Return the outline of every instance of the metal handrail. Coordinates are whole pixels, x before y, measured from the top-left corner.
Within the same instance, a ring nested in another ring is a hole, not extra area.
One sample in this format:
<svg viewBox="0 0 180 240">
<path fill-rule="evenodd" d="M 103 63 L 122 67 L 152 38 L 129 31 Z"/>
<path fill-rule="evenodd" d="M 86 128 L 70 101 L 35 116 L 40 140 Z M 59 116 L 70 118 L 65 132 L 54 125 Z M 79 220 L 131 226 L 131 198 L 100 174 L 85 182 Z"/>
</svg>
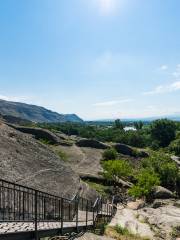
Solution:
<svg viewBox="0 0 180 240">
<path fill-rule="evenodd" d="M 95 202 L 90 201 L 84 198 L 80 197 L 80 190 L 70 199 L 58 196 L 41 191 L 15 183 L 6 180 L 0 179 L 0 222 L 17 222 L 21 221 L 28 222 L 34 222 L 35 226 L 35 236 L 38 240 L 38 222 L 44 222 L 59 221 L 61 224 L 61 230 L 63 234 L 63 224 L 68 221 L 72 222 L 76 222 L 76 228 L 78 233 L 78 223 L 83 222 L 78 216 L 80 210 L 85 212 L 85 218 L 86 228 L 88 222 L 93 222 L 93 226 L 95 226 L 97 216 L 102 209 L 103 201 L 101 197 L 96 198 Z M 107 204 L 107 213 L 110 208 Z M 91 214 L 88 213 L 91 212 Z"/>
</svg>

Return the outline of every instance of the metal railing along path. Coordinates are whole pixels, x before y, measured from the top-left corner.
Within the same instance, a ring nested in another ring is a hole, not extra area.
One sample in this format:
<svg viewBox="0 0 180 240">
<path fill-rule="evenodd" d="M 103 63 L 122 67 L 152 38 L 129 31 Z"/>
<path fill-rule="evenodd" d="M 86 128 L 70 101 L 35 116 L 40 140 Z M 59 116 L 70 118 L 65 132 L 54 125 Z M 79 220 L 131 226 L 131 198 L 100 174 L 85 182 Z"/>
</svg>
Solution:
<svg viewBox="0 0 180 240">
<path fill-rule="evenodd" d="M 105 215 L 109 218 L 114 214 L 114 208 L 112 203 L 107 204 L 102 198 L 97 198 L 95 202 L 85 199 L 81 197 L 77 194 L 73 199 L 69 199 L 60 197 L 31 188 L 27 187 L 14 183 L 4 180 L 0 179 L 0 239 L 9 233 L 16 232 L 21 232 L 21 229 L 17 229 L 15 227 L 19 225 L 19 228 L 24 228 L 28 231 L 32 231 L 34 235 L 34 239 L 39 239 L 39 232 L 43 230 L 44 225 L 45 230 L 53 228 L 58 228 L 62 235 L 65 229 L 71 227 L 78 232 L 78 228 L 84 226 L 82 227 L 86 228 L 90 226 L 94 227 L 98 215 Z M 10 225 L 14 227 L 14 230 L 10 227 Z"/>
</svg>

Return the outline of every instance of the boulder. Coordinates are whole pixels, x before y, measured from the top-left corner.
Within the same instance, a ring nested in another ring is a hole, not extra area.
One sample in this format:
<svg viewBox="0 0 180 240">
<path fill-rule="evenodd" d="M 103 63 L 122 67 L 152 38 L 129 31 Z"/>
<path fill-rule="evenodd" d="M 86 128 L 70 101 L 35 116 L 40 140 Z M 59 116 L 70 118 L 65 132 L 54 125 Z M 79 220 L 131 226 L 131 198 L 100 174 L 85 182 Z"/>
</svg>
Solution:
<svg viewBox="0 0 180 240">
<path fill-rule="evenodd" d="M 106 149 L 110 147 L 108 145 L 96 140 L 90 139 L 79 139 L 81 140 L 77 140 L 76 145 L 80 147 L 87 147 L 99 149 Z"/>
<path fill-rule="evenodd" d="M 125 208 L 119 205 L 117 208 L 117 211 L 115 216 L 112 220 L 109 226 L 112 227 L 114 227 L 118 225 L 124 228 L 128 229 L 129 232 L 134 235 L 138 235 L 140 237 L 147 239 L 155 239 L 154 237 L 154 233 L 149 225 L 143 221 L 142 222 L 138 220 L 137 215 L 138 217 L 138 211 L 140 211 Z"/>
<path fill-rule="evenodd" d="M 153 194 L 154 198 L 159 199 L 167 199 L 172 198 L 174 197 L 173 192 L 172 192 L 169 190 L 163 187 L 159 186 L 158 186 L 154 188 Z"/>
<path fill-rule="evenodd" d="M 55 134 L 48 130 L 39 128 L 27 127 L 22 127 L 14 125 L 10 125 L 8 126 L 12 127 L 21 132 L 24 133 L 33 135 L 36 139 L 44 139 L 53 144 L 55 144 L 59 143 L 59 137 Z"/>
<path fill-rule="evenodd" d="M 48 143 L 53 144 L 61 145 L 66 146 L 71 146 L 73 144 L 72 141 L 69 141 L 67 136 L 65 140 L 64 134 L 61 135 L 61 133 L 51 132 L 50 130 L 39 128 L 27 127 L 23 127 L 15 125 L 13 125 L 7 124 L 11 127 L 12 127 L 17 130 L 23 133 L 29 134 L 33 135 L 36 139 L 41 140 L 46 140 Z"/>
<path fill-rule="evenodd" d="M 152 202 L 152 207 L 155 209 L 159 208 L 163 206 L 170 205 L 174 205 L 175 203 L 174 199 L 155 199 L 153 203 Z"/>
<path fill-rule="evenodd" d="M 138 210 L 138 216 L 141 216 L 141 219 L 143 219 L 143 217 L 150 227 L 156 232 L 157 236 L 157 238 L 152 238 L 160 240 L 158 239 L 171 240 L 175 238 L 172 238 L 172 232 L 174 232 L 174 229 L 180 226 L 180 208 L 176 207 L 171 204 L 169 205 L 170 204 L 157 208 L 156 209 L 148 207 Z"/>
<path fill-rule="evenodd" d="M 132 148 L 129 146 L 124 144 L 118 143 L 116 145 L 115 143 L 113 147 L 116 149 L 117 152 L 125 155 L 132 156 L 133 156 L 133 148 Z"/>
<path fill-rule="evenodd" d="M 135 202 L 131 202 L 127 203 L 127 208 L 134 210 L 137 210 L 143 208 L 145 206 L 145 202 L 142 200 L 136 200 Z"/>
<path fill-rule="evenodd" d="M 138 157 L 143 158 L 149 157 L 149 154 L 146 152 L 142 150 L 139 150 L 135 149 L 128 145 L 119 143 L 114 144 L 113 146 L 116 150 L 118 153 L 134 157 Z"/>
<path fill-rule="evenodd" d="M 179 168 L 180 166 L 180 157 L 174 156 L 171 157 L 171 158 L 178 166 Z"/>
</svg>

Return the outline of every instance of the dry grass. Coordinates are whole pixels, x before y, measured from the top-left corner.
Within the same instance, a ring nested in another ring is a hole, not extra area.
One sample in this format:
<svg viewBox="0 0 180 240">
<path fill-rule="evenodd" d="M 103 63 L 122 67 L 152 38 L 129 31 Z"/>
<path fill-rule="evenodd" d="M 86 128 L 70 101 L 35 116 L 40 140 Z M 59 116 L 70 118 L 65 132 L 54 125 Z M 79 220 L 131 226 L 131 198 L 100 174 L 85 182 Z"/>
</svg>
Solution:
<svg viewBox="0 0 180 240">
<path fill-rule="evenodd" d="M 117 232 L 115 228 L 111 227 L 107 227 L 105 231 L 105 235 L 114 239 L 119 240 L 149 240 L 146 238 L 142 238 L 138 236 L 136 236 L 132 234 L 130 234 L 127 230 L 123 230 L 125 231 L 121 233 L 123 234 Z"/>
</svg>

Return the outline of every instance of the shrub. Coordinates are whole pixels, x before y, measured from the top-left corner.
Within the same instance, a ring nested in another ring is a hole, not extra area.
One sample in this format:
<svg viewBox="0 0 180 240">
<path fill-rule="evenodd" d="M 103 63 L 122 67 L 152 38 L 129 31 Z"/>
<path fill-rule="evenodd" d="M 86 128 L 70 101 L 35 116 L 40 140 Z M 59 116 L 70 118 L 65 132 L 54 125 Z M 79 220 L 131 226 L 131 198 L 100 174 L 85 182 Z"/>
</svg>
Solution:
<svg viewBox="0 0 180 240">
<path fill-rule="evenodd" d="M 117 233 L 121 235 L 130 235 L 130 233 L 128 229 L 126 228 L 121 227 L 120 225 L 116 225 L 114 228 Z"/>
<path fill-rule="evenodd" d="M 44 144 L 46 145 L 50 145 L 51 143 L 52 142 L 46 139 L 40 138 L 39 141 Z"/>
<path fill-rule="evenodd" d="M 169 162 L 161 166 L 160 170 L 159 168 L 159 173 L 161 184 L 166 187 L 172 190 L 175 190 L 176 184 L 178 177 L 178 172 L 179 172 L 177 167 L 175 163 L 173 162 Z"/>
<path fill-rule="evenodd" d="M 131 166 L 127 161 L 121 160 L 111 160 L 103 163 L 103 170 L 104 170 L 103 174 L 106 179 L 116 181 L 114 182 L 118 181 L 119 178 L 125 179 L 133 175 L 133 170 Z"/>
<path fill-rule="evenodd" d="M 137 183 L 133 186 L 130 188 L 129 193 L 132 196 L 137 198 L 142 197 L 148 197 L 151 193 L 154 187 L 154 186 L 159 185 L 160 181 L 158 175 L 152 171 L 148 169 L 143 169 L 136 177 Z"/>
<path fill-rule="evenodd" d="M 175 155 L 180 157 L 180 138 L 178 139 L 177 139 L 172 142 L 171 143 L 169 147 L 169 148 L 172 153 L 173 151 Z"/>
<path fill-rule="evenodd" d="M 118 155 L 117 151 L 113 148 L 109 148 L 111 149 L 106 149 L 103 153 L 103 160 L 113 160 L 117 159 Z"/>
<path fill-rule="evenodd" d="M 154 152 L 153 154 L 152 152 L 150 157 L 143 160 L 142 163 L 142 167 L 147 169 L 151 169 L 153 171 L 157 174 L 158 174 L 160 179 L 161 185 L 172 190 L 172 189 L 175 190 L 178 177 L 178 168 L 174 162 L 172 161 L 170 157 L 162 152 Z"/>
<path fill-rule="evenodd" d="M 86 182 L 89 186 L 97 191 L 101 196 L 106 197 L 107 197 L 108 192 L 109 188 L 108 186 L 105 186 L 101 184 L 89 181 L 86 181 Z"/>
<path fill-rule="evenodd" d="M 140 131 L 127 131 L 125 132 L 125 131 L 120 134 L 117 134 L 114 138 L 113 140 L 116 142 L 122 143 L 135 147 L 142 147 L 146 146 L 147 139 L 146 138 Z"/>
</svg>

